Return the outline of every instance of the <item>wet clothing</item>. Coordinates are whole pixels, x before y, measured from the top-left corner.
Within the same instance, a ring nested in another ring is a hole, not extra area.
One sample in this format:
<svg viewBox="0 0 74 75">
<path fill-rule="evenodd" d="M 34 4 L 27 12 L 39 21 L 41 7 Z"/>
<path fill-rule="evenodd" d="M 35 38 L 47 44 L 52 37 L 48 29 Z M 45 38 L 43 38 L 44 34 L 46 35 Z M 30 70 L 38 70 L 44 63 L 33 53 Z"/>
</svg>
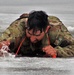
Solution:
<svg viewBox="0 0 74 75">
<path fill-rule="evenodd" d="M 51 45 L 56 49 L 57 53 L 57 57 L 73 57 L 74 55 L 74 39 L 71 34 L 61 21 L 56 17 L 54 16 L 50 16 L 49 15 L 48 20 L 50 24 L 50 29 L 49 29 L 47 34 L 45 34 L 44 38 L 40 41 L 35 44 L 31 43 L 29 38 L 27 38 L 25 32 L 27 25 L 28 14 L 24 14 L 19 17 L 21 18 L 19 18 L 12 23 L 10 25 L 2 34 L 0 37 L 0 41 L 6 40 L 10 40 L 11 43 L 9 47 L 10 47 L 11 51 L 12 52 L 16 53 L 17 49 L 18 49 L 19 45 L 20 44 L 22 39 L 26 37 L 26 38 L 19 50 L 18 55 L 27 56 L 44 56 L 45 54 L 46 53 L 42 51 L 42 48 L 45 46 L 49 45 L 49 39 L 50 41 L 50 45 Z"/>
</svg>

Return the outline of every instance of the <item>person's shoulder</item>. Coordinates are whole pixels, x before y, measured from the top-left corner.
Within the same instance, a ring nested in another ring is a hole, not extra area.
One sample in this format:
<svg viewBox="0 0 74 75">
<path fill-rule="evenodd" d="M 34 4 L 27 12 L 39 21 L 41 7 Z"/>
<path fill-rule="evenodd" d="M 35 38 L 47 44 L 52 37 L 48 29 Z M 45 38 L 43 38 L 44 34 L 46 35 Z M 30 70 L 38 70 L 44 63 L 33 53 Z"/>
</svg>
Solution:
<svg viewBox="0 0 74 75">
<path fill-rule="evenodd" d="M 59 30 L 64 31 L 68 31 L 68 29 L 67 28 L 59 18 L 55 16 L 48 16 L 49 24 L 51 26 L 51 30 Z"/>
<path fill-rule="evenodd" d="M 59 18 L 55 16 L 48 16 L 49 24 L 51 25 L 55 25 L 53 26 L 58 25 L 61 23 L 61 22 Z"/>
<path fill-rule="evenodd" d="M 55 22 L 56 21 L 60 21 L 60 20 L 57 16 L 53 16 L 49 15 L 48 18 L 49 20 Z"/>
<path fill-rule="evenodd" d="M 18 18 L 11 23 L 10 26 L 10 27 L 14 26 L 18 26 L 16 27 L 21 26 L 23 27 L 27 25 L 27 21 L 29 14 L 25 13 L 21 15 L 20 14 L 19 18 Z"/>
<path fill-rule="evenodd" d="M 9 39 L 13 39 L 13 37 L 18 37 L 22 36 L 25 30 L 27 23 L 27 21 L 28 17 L 27 19 L 28 15 L 25 13 L 20 16 L 20 17 L 13 21 L 5 31 L 1 33 L 0 37 L 0 41 Z"/>
<path fill-rule="evenodd" d="M 20 15 L 20 18 L 28 18 L 29 16 L 29 14 L 27 13 L 22 13 L 24 14 Z"/>
</svg>

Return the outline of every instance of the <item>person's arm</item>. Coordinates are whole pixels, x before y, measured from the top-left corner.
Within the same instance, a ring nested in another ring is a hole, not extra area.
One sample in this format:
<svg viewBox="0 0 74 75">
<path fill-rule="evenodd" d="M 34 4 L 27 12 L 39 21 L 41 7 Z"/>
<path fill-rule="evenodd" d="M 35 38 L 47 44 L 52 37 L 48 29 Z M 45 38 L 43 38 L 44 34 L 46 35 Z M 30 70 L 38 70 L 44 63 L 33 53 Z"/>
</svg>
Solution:
<svg viewBox="0 0 74 75">
<path fill-rule="evenodd" d="M 54 19 L 55 21 L 54 23 L 50 17 L 51 22 L 50 20 L 50 24 L 52 24 L 50 29 L 49 32 L 50 41 L 53 47 L 55 47 L 57 55 L 57 57 L 70 57 L 74 56 L 74 37 L 72 37 L 71 33 L 70 33 L 63 23 L 60 21 L 56 21 L 53 17 L 53 21 Z M 57 22 L 57 23 L 56 24 L 56 22 Z M 59 22 L 60 22 L 60 23 L 59 24 Z"/>
<path fill-rule="evenodd" d="M 68 57 L 74 57 L 74 45 L 69 45 L 65 47 L 57 46 L 55 48 L 57 53 L 57 57 L 65 57 L 63 58 Z"/>
<path fill-rule="evenodd" d="M 11 23 L 9 27 L 4 31 L 0 37 L 0 41 L 9 40 L 13 40 L 18 37 L 20 37 L 24 34 L 25 28 L 25 21 L 24 23 L 25 19 L 26 18 L 22 19 L 16 20 L 12 23 Z"/>
<path fill-rule="evenodd" d="M 2 34 L 0 37 L 0 42 L 7 41 L 5 42 L 10 41 L 10 46 L 9 44 L 10 49 L 12 47 L 14 50 L 14 47 L 18 46 L 19 43 L 23 35 L 25 35 L 25 25 L 24 21 L 25 23 L 25 18 L 21 19 L 18 19 L 16 20 L 12 23 L 10 25 Z"/>
<path fill-rule="evenodd" d="M 60 30 L 59 34 L 58 34 L 54 43 L 56 47 L 55 48 L 57 51 L 57 56 L 60 57 L 73 57 L 74 55 L 74 38 L 69 31 L 62 28 L 62 30 Z"/>
<path fill-rule="evenodd" d="M 73 38 L 69 31 L 61 31 L 63 32 L 58 32 L 60 33 L 56 38 L 55 42 L 53 43 L 57 46 L 55 48 L 57 51 L 57 56 L 60 57 L 73 57 L 74 55 L 74 36 Z"/>
</svg>

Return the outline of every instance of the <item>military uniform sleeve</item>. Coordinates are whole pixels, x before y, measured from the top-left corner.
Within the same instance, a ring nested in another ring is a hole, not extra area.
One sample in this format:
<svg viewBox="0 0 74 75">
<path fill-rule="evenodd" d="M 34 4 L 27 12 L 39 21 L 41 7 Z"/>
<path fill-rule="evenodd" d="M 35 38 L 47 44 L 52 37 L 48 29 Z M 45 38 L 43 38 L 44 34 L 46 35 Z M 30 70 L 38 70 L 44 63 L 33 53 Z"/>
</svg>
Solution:
<svg viewBox="0 0 74 75">
<path fill-rule="evenodd" d="M 57 56 L 60 57 L 70 57 L 74 56 L 74 39 L 72 35 L 70 33 L 65 27 L 64 25 L 61 25 L 61 27 L 57 34 L 58 34 L 56 37 L 56 39 L 54 43 L 56 45 L 55 49 L 56 47 L 57 52 Z"/>
<path fill-rule="evenodd" d="M 23 35 L 25 35 L 26 22 L 27 18 L 20 18 L 22 19 L 18 19 L 16 20 L 12 23 L 10 25 L 2 34 L 0 37 L 0 41 L 6 40 L 10 40 L 10 42 L 15 44 L 16 45 L 19 43 Z"/>
<path fill-rule="evenodd" d="M 70 32 L 68 30 L 60 20 L 56 18 L 55 20 L 53 16 L 53 19 L 52 18 L 50 18 L 50 24 L 51 24 L 51 27 L 49 31 L 50 42 L 51 42 L 51 44 L 55 46 L 55 49 L 57 50 L 57 55 L 58 57 L 71 57 L 74 56 L 74 39 Z M 54 19 L 54 20 L 53 19 Z"/>
</svg>

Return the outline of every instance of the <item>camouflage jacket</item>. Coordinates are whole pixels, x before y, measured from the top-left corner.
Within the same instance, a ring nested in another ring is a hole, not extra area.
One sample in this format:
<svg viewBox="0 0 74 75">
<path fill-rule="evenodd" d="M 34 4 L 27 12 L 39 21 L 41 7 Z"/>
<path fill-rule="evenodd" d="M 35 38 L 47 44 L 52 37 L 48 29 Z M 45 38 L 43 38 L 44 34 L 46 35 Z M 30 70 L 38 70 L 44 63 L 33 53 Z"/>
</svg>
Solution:
<svg viewBox="0 0 74 75">
<path fill-rule="evenodd" d="M 74 56 L 74 39 L 68 30 L 65 26 L 57 17 L 53 16 L 49 16 L 48 19 L 50 24 L 50 28 L 48 32 L 41 41 L 40 41 L 36 44 L 32 44 L 28 38 L 27 37 L 22 45 L 18 54 L 23 55 L 35 56 L 33 55 L 43 56 L 45 53 L 41 50 L 42 48 L 43 47 L 47 45 L 48 45 L 49 40 L 50 38 L 50 44 L 55 48 L 57 52 L 57 56 L 60 57 L 70 57 Z M 25 31 L 27 24 L 28 14 L 24 14 L 19 17 L 21 18 L 19 18 L 12 23 L 10 25 L 2 34 L 0 37 L 0 41 L 6 40 L 10 40 L 11 42 L 10 46 L 11 52 L 17 53 L 16 52 L 21 41 L 25 36 L 26 38 L 25 32 Z"/>
</svg>

